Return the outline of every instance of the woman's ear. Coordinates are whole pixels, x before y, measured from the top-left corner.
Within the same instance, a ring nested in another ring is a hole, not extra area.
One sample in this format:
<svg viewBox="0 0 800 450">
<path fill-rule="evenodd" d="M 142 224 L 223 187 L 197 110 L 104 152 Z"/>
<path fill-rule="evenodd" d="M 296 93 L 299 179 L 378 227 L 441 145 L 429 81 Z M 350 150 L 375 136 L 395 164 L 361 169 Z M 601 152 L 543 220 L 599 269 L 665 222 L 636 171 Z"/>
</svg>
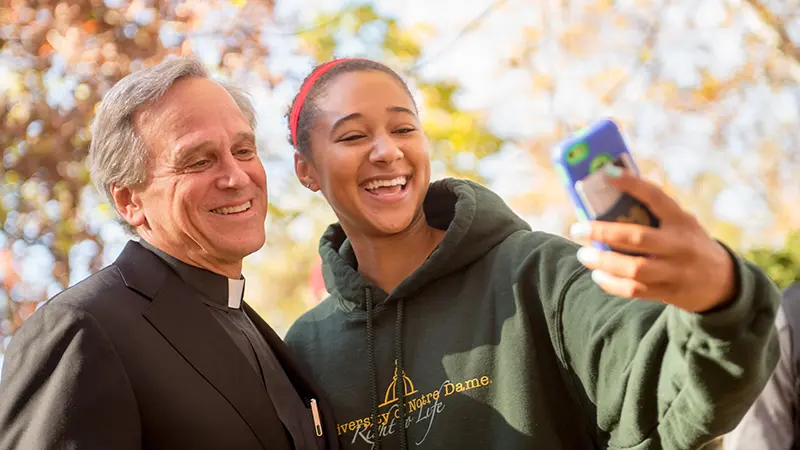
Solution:
<svg viewBox="0 0 800 450">
<path fill-rule="evenodd" d="M 313 192 L 319 191 L 319 185 L 317 181 L 317 175 L 312 163 L 306 157 L 298 151 L 295 151 L 294 158 L 294 164 L 296 176 L 304 186 Z"/>
</svg>

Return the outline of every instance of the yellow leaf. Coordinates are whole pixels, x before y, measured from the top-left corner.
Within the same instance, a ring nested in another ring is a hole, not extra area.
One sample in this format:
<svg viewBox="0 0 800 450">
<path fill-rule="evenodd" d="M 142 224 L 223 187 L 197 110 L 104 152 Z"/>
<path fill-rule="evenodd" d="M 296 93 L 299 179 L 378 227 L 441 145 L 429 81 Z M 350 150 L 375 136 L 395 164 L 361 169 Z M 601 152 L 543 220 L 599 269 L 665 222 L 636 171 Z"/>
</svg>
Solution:
<svg viewBox="0 0 800 450">
<path fill-rule="evenodd" d="M 12 170 L 8 170 L 5 174 L 5 184 L 11 185 L 16 184 L 20 182 L 21 178 L 17 172 Z"/>
<path fill-rule="evenodd" d="M 708 101 L 712 101 L 716 99 L 720 93 L 721 83 L 714 77 L 706 72 L 702 73 L 702 80 L 700 89 L 699 94 L 702 98 Z"/>
<path fill-rule="evenodd" d="M 74 96 L 80 101 L 84 101 L 89 98 L 91 94 L 91 90 L 90 86 L 85 83 L 82 83 L 75 87 Z"/>
</svg>

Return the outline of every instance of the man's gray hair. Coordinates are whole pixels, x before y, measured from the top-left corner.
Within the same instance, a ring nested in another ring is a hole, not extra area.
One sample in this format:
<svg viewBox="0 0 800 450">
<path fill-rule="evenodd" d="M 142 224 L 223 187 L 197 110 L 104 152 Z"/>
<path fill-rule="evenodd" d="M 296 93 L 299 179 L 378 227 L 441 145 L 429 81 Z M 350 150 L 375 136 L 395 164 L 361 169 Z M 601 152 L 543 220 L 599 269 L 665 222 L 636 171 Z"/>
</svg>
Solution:
<svg viewBox="0 0 800 450">
<path fill-rule="evenodd" d="M 175 82 L 183 78 L 192 77 L 211 79 L 210 73 L 198 60 L 188 57 L 181 57 L 166 60 L 151 68 L 140 70 L 130 74 L 119 81 L 106 93 L 99 106 L 92 127 L 92 136 L 87 163 L 93 183 L 106 197 L 115 211 L 114 202 L 111 192 L 112 186 L 125 187 L 135 187 L 147 184 L 147 151 L 133 124 L 133 115 L 140 108 L 160 99 Z M 224 87 L 231 96 L 254 131 L 257 123 L 253 105 L 246 93 L 230 85 L 214 80 Z M 123 220 L 127 230 L 135 233 L 134 229 Z"/>
</svg>

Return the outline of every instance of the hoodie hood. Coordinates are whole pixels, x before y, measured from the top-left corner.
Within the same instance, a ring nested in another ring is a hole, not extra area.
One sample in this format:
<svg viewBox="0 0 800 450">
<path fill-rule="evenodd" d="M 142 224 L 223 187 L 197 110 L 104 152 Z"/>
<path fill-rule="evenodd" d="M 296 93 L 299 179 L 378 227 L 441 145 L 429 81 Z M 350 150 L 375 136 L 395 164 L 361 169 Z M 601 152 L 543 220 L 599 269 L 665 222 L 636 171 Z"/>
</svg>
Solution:
<svg viewBox="0 0 800 450">
<path fill-rule="evenodd" d="M 371 291 L 373 303 L 379 308 L 392 298 L 408 297 L 424 286 L 469 265 L 490 251 L 512 234 L 521 230 L 530 230 L 530 226 L 512 211 L 499 196 L 483 186 L 472 181 L 449 178 L 431 183 L 423 205 L 428 224 L 447 232 L 440 244 L 414 273 L 403 281 L 390 295 L 359 273 L 357 260 L 349 240 L 338 223 L 330 225 L 321 238 L 319 251 L 323 262 L 323 274 L 327 290 L 331 295 L 340 298 L 339 306 L 348 312 L 365 310 L 365 299 L 367 288 Z"/>
</svg>

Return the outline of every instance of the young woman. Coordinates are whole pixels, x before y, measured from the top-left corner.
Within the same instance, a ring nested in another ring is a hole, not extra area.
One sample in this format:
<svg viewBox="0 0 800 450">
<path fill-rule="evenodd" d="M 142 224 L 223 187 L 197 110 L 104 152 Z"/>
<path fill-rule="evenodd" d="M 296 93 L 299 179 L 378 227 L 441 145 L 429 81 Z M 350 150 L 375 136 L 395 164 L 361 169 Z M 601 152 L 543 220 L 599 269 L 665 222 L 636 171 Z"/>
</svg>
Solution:
<svg viewBox="0 0 800 450">
<path fill-rule="evenodd" d="M 449 449 L 692 449 L 733 428 L 763 387 L 776 362 L 777 346 L 772 324 L 780 294 L 764 274 L 708 236 L 695 219 L 652 183 L 610 167 L 607 174 L 613 184 L 643 201 L 662 221 L 659 229 L 627 224 L 592 222 L 575 224 L 571 234 L 577 241 L 600 241 L 647 257 L 598 251 L 550 234 L 532 231 L 498 196 L 479 184 L 454 178 L 430 183 L 429 143 L 420 127 L 416 105 L 402 79 L 386 66 L 368 60 L 344 58 L 317 67 L 305 81 L 292 106 L 289 117 L 297 177 L 309 190 L 322 192 L 340 221 L 330 226 L 319 243 L 329 298 L 297 320 L 285 338 L 322 386 L 332 404 L 340 442 L 348 449 L 402 448 Z"/>
</svg>

